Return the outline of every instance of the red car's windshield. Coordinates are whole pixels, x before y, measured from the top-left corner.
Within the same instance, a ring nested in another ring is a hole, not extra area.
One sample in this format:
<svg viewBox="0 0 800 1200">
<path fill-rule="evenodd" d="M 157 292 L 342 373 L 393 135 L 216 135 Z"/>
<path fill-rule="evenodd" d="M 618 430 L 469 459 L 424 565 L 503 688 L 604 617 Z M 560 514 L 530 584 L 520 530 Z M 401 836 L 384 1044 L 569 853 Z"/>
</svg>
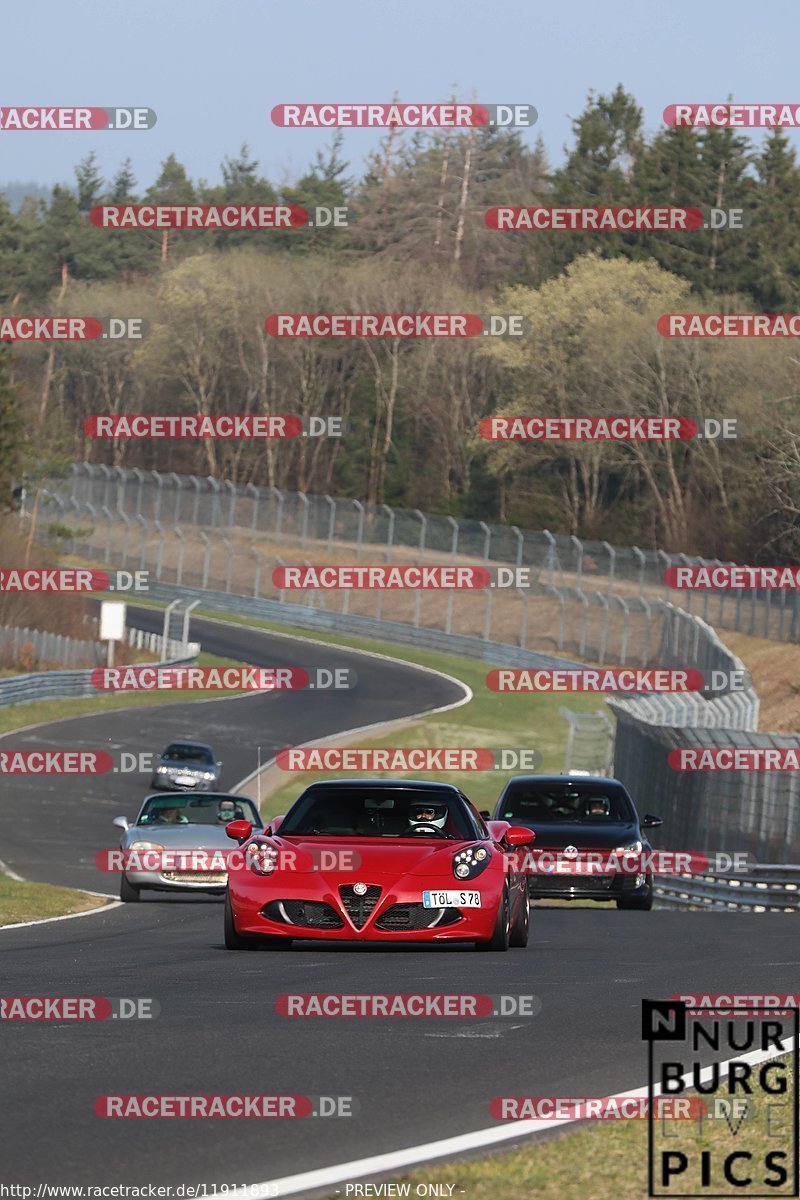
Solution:
<svg viewBox="0 0 800 1200">
<path fill-rule="evenodd" d="M 353 837 L 434 837 L 469 840 L 480 836 L 465 804 L 456 793 L 438 789 L 359 787 L 349 788 L 314 786 L 306 791 L 287 814 L 280 827 L 280 836 L 303 835 L 319 835 Z"/>
</svg>

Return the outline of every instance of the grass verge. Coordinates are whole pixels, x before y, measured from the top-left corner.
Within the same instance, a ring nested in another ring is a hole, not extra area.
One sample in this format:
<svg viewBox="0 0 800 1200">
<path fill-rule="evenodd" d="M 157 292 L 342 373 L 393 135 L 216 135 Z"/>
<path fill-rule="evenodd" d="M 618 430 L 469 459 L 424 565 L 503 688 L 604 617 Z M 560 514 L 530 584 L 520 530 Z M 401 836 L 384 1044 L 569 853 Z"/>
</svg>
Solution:
<svg viewBox="0 0 800 1200">
<path fill-rule="evenodd" d="M 15 880 L 0 872 L 0 926 L 66 915 L 102 907 L 107 901 L 80 891 L 50 885 Z"/>
<path fill-rule="evenodd" d="M 415 1195 L 418 1185 L 444 1184 L 443 1195 L 465 1196 L 472 1200 L 582 1200 L 645 1200 L 648 1196 L 648 1123 L 646 1119 L 597 1121 L 518 1148 L 456 1163 L 431 1165 L 390 1179 L 394 1196 Z M 764 1097 L 756 1082 L 747 1117 L 660 1121 L 655 1122 L 655 1150 L 684 1151 L 690 1160 L 685 1174 L 672 1180 L 673 1195 L 733 1194 L 722 1173 L 722 1162 L 729 1153 L 750 1152 L 752 1159 L 732 1162 L 733 1175 L 753 1177 L 753 1187 L 740 1189 L 742 1195 L 765 1194 L 764 1180 L 772 1179 L 776 1195 L 792 1195 L 789 1186 L 775 1187 L 776 1174 L 764 1166 L 765 1155 L 775 1151 L 787 1151 L 791 1181 L 791 1105 L 786 1102 L 796 1088 L 790 1059 L 778 1060 L 786 1063 L 787 1093 L 783 1096 Z M 702 1151 L 710 1151 L 711 1181 L 706 1187 L 701 1185 L 699 1166 Z M 656 1174 L 655 1189 L 667 1194 Z M 705 1099 L 713 1107 L 713 1097 Z"/>
</svg>

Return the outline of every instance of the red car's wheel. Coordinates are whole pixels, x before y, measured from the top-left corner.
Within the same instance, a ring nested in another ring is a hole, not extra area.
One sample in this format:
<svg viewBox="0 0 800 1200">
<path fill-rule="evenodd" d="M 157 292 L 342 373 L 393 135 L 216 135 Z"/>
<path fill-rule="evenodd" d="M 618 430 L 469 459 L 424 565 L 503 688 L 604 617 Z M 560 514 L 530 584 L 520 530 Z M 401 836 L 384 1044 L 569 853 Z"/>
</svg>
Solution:
<svg viewBox="0 0 800 1200">
<path fill-rule="evenodd" d="M 230 894 L 226 890 L 224 912 L 224 938 L 226 948 L 230 950 L 254 950 L 260 948 L 285 948 L 291 945 L 292 938 L 277 938 L 265 936 L 239 934 L 236 928 L 230 900 Z"/>
<path fill-rule="evenodd" d="M 498 908 L 498 912 L 494 932 L 490 940 L 476 943 L 476 948 L 481 951 L 499 951 L 504 952 L 509 949 L 510 942 L 511 922 L 509 889 L 506 883 L 503 892 L 502 900 Z"/>
<path fill-rule="evenodd" d="M 526 882 L 524 892 L 517 915 L 511 927 L 509 941 L 510 946 L 516 948 L 523 948 L 527 946 L 529 937 L 530 905 Z"/>
</svg>

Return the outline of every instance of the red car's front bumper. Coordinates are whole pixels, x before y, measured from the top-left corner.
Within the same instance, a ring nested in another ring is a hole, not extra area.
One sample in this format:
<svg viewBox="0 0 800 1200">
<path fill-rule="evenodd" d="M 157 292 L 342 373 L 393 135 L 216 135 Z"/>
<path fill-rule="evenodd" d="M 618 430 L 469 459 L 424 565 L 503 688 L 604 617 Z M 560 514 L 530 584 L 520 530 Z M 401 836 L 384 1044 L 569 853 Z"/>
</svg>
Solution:
<svg viewBox="0 0 800 1200">
<path fill-rule="evenodd" d="M 402 879 L 371 871 L 364 881 L 372 889 L 381 889 L 372 907 L 372 894 L 361 904 L 349 893 L 353 883 L 352 873 L 343 883 L 342 876 L 322 873 L 278 873 L 274 876 L 262 877 L 247 868 L 229 873 L 229 888 L 231 906 L 237 933 L 301 939 L 396 942 L 484 941 L 492 938 L 505 880 L 504 872 L 490 870 L 464 885 L 456 881 L 405 875 Z M 479 891 L 482 907 L 422 911 L 422 892 L 427 889 L 439 889 Z M 427 928 L 397 927 L 396 922 L 407 915 L 411 923 L 436 918 L 437 912 L 446 912 L 442 922 Z M 329 922 L 325 925 L 299 923 L 297 917 Z M 348 889 L 349 903 L 343 898 L 342 888 Z M 411 906 L 407 913 L 394 906 Z M 382 927 L 383 920 L 391 927 Z"/>
</svg>

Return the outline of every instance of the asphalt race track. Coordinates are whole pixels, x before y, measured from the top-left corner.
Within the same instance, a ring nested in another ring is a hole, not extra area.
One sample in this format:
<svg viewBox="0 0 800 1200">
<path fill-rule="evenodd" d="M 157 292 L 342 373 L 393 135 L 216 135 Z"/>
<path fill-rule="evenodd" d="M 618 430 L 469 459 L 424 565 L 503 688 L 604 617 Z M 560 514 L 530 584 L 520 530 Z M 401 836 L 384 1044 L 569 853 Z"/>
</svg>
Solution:
<svg viewBox="0 0 800 1200">
<path fill-rule="evenodd" d="M 640 1000 L 680 992 L 794 992 L 798 965 L 794 921 L 784 915 L 643 913 L 573 909 L 535 909 L 529 947 L 502 955 L 481 955 L 470 948 L 352 948 L 300 942 L 282 952 L 229 953 L 222 946 L 222 902 L 151 894 L 142 902 L 84 918 L 0 932 L 2 995 L 153 996 L 162 1011 L 154 1021 L 2 1022 L 0 1125 L 4 1183 L 105 1184 L 254 1183 L 491 1126 L 488 1101 L 500 1095 L 600 1096 L 646 1083 Z M 200 621 L 192 623 L 208 651 L 254 663 L 356 667 L 360 686 L 351 694 L 284 694 L 87 717 L 4 739 L 1 744 L 156 749 L 177 733 L 208 737 L 224 760 L 223 787 L 253 771 L 258 741 L 265 759 L 279 746 L 456 701 L 457 686 L 391 663 Z M 115 844 L 110 817 L 134 814 L 142 780 L 121 776 L 56 782 L 4 781 L 0 857 L 24 877 L 111 891 L 115 886 L 92 867 L 95 851 Z M 276 1015 L 275 1001 L 281 994 L 317 992 L 534 993 L 543 1003 L 538 1016 L 488 1019 L 289 1019 Z M 358 1112 L 351 1118 L 284 1120 L 103 1120 L 94 1114 L 93 1103 L 102 1094 L 322 1094 L 354 1097 Z M 447 1170 L 439 1163 L 430 1177 L 445 1180 Z"/>
</svg>

